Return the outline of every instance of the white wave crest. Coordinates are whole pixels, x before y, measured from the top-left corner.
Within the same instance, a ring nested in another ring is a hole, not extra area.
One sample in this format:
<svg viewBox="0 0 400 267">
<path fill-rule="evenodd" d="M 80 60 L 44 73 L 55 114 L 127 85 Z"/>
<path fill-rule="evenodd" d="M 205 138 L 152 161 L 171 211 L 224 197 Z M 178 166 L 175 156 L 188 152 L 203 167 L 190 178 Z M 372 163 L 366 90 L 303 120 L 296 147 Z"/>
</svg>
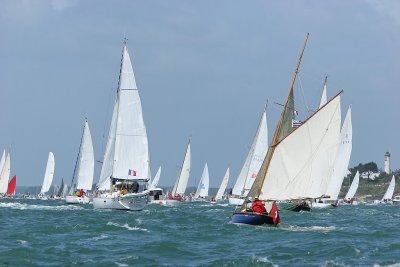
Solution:
<svg viewBox="0 0 400 267">
<path fill-rule="evenodd" d="M 277 267 L 280 265 L 275 264 L 271 261 L 269 260 L 267 256 L 261 257 L 253 256 L 253 260 L 259 263 L 268 263 L 275 267 Z"/>
<path fill-rule="evenodd" d="M 48 206 L 44 205 L 34 205 L 22 203 L 14 202 L 11 202 L 7 203 L 0 203 L 0 208 L 8 208 L 22 210 L 80 210 L 84 209 L 83 207 L 71 205 Z"/>
<path fill-rule="evenodd" d="M 291 225 L 287 227 L 280 227 L 281 229 L 291 231 L 301 231 L 299 232 L 306 231 L 310 231 L 323 232 L 327 232 L 337 230 L 337 227 L 333 226 L 325 226 L 327 227 L 321 226 L 313 226 L 305 227 L 293 225 Z"/>
<path fill-rule="evenodd" d="M 133 227 L 128 225 L 127 223 L 123 224 L 123 225 L 116 223 L 112 222 L 108 222 L 107 225 L 123 228 L 124 228 L 130 231 L 136 231 L 140 230 L 138 231 L 150 232 L 146 229 L 137 227 L 133 226 Z"/>
</svg>

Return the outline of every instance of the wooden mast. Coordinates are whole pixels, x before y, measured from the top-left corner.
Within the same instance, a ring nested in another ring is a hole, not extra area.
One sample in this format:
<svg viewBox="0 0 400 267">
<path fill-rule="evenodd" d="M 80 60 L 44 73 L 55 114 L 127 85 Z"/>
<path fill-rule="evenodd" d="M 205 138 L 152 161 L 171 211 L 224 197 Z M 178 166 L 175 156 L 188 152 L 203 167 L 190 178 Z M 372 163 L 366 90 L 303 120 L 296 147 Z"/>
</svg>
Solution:
<svg viewBox="0 0 400 267">
<path fill-rule="evenodd" d="M 286 111 L 290 96 L 293 90 L 294 84 L 297 77 L 299 67 L 305 50 L 309 35 L 309 33 L 307 33 L 303 46 L 299 59 L 297 63 L 293 78 L 291 82 L 290 86 L 284 107 L 284 108 L 281 114 L 279 122 L 275 131 L 274 136 L 271 142 L 271 146 L 269 147 L 268 151 L 258 175 L 259 177 L 261 174 L 262 179 L 261 184 L 260 182 L 256 194 L 257 198 L 260 194 L 265 178 L 272 156 L 274 153 L 276 145 L 279 143 L 278 137 L 281 129 L 281 126 L 283 122 L 283 118 Z"/>
</svg>

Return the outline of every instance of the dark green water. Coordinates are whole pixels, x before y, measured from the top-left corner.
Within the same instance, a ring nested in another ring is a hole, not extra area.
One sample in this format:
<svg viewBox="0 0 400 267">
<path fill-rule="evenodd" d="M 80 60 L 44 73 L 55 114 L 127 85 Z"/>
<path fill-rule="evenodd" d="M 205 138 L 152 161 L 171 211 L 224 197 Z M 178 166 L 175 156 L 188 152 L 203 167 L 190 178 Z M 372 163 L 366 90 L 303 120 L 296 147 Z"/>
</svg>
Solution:
<svg viewBox="0 0 400 267">
<path fill-rule="evenodd" d="M 309 213 L 281 212 L 282 223 L 279 227 L 238 225 L 230 223 L 232 208 L 226 205 L 215 205 L 203 203 L 185 203 L 178 207 L 170 207 L 151 205 L 141 212 L 107 211 L 93 210 L 92 206 L 67 206 L 61 201 L 25 200 L 9 200 L 3 199 L 0 203 L 0 266 L 161 266 L 314 266 L 400 266 L 400 205 L 372 205 L 342 206 L 335 209 L 315 210 Z"/>
</svg>

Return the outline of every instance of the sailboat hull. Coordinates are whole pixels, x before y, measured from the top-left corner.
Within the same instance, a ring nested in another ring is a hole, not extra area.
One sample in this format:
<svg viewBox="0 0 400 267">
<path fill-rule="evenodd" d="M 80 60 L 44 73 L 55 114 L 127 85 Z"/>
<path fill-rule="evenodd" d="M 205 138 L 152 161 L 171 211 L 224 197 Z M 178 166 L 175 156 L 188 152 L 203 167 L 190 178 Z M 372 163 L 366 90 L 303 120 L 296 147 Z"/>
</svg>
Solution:
<svg viewBox="0 0 400 267">
<path fill-rule="evenodd" d="M 237 212 L 239 213 L 234 213 L 232 217 L 232 223 L 246 224 L 255 225 L 269 224 L 274 225 L 274 221 L 273 218 L 268 215 L 248 212 Z"/>
<path fill-rule="evenodd" d="M 80 197 L 72 195 L 70 196 L 66 196 L 65 200 L 67 204 L 88 204 L 90 201 L 91 200 L 87 197 L 86 196 Z"/>
<path fill-rule="evenodd" d="M 135 193 L 123 195 L 109 194 L 103 194 L 99 197 L 93 198 L 93 205 L 95 209 L 107 209 L 124 210 L 139 211 L 144 209 L 148 203 L 148 192 L 143 192 L 141 193 Z"/>
</svg>

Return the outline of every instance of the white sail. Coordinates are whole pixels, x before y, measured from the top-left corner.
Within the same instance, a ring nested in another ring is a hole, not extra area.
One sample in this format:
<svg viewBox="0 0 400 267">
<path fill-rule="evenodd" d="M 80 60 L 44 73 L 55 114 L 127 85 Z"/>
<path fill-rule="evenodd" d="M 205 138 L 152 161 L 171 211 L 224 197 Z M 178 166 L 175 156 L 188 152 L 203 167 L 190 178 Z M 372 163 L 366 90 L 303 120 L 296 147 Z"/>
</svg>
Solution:
<svg viewBox="0 0 400 267">
<path fill-rule="evenodd" d="M 152 182 L 149 187 L 151 189 L 153 189 L 157 188 L 161 173 L 161 166 L 160 166 Z"/>
<path fill-rule="evenodd" d="M 45 174 L 42 186 L 40 193 L 43 194 L 47 193 L 49 190 L 53 179 L 55 164 L 54 154 L 51 152 L 49 152 L 49 154 L 45 172 Z"/>
<path fill-rule="evenodd" d="M 340 136 L 340 142 L 335 161 L 333 173 L 330 180 L 328 188 L 326 194 L 331 199 L 337 200 L 339 195 L 340 190 L 343 182 L 344 177 L 347 176 L 348 168 L 352 150 L 352 128 L 351 109 L 351 105 L 348 109 L 341 131 Z"/>
<path fill-rule="evenodd" d="M 268 130 L 266 116 L 266 109 L 264 109 L 260 121 L 258 128 L 251 147 L 249 151 L 244 164 L 242 168 L 234 186 L 232 190 L 232 194 L 238 196 L 245 197 L 252 186 L 263 161 L 268 150 Z"/>
<path fill-rule="evenodd" d="M 325 78 L 325 80 L 322 93 L 320 101 L 319 108 L 320 108 L 326 104 L 327 102 L 327 83 L 326 85 L 327 78 Z"/>
<path fill-rule="evenodd" d="M 216 201 L 221 200 L 224 193 L 226 189 L 229 179 L 229 171 L 230 173 L 229 167 L 226 171 L 226 172 L 221 183 L 216 195 L 215 199 Z"/>
<path fill-rule="evenodd" d="M 260 193 L 259 198 L 263 200 L 283 200 L 313 198 L 318 198 L 325 194 L 328 185 L 328 181 L 331 175 L 339 141 L 341 116 L 340 109 L 340 95 L 338 95 L 315 113 L 307 120 L 282 140 L 276 144 L 274 153 L 270 161 Z"/>
<path fill-rule="evenodd" d="M 147 134 L 143 118 L 141 103 L 129 54 L 126 45 L 124 45 L 119 84 L 107 143 L 103 163 L 99 184 L 99 190 L 109 189 L 110 185 L 109 181 L 110 177 L 126 179 L 135 179 L 150 180 L 149 154 Z"/>
<path fill-rule="evenodd" d="M 94 155 L 93 148 L 92 139 L 89 127 L 87 120 L 86 119 L 84 128 L 83 137 L 80 149 L 80 155 L 78 168 L 77 175 L 77 183 L 76 188 L 78 189 L 91 190 L 92 188 L 94 168 Z"/>
<path fill-rule="evenodd" d="M 3 168 L 5 161 L 5 150 L 3 150 L 3 152 L 0 162 L 0 173 Z"/>
<path fill-rule="evenodd" d="M 185 193 L 188 181 L 191 167 L 191 148 L 190 143 L 189 141 L 186 151 L 183 163 L 181 169 L 180 173 L 176 181 L 172 191 L 172 196 L 181 195 Z"/>
<path fill-rule="evenodd" d="M 0 194 L 5 194 L 7 191 L 9 178 L 10 176 L 10 153 L 7 153 L 6 157 L 3 164 L 3 168 L 1 169 L 0 178 Z"/>
<path fill-rule="evenodd" d="M 389 185 L 382 199 L 382 201 L 385 200 L 392 199 L 395 188 L 395 177 L 394 174 Z"/>
<path fill-rule="evenodd" d="M 352 199 L 354 196 L 358 188 L 359 182 L 359 173 L 358 170 L 355 176 L 347 193 L 345 197 L 345 199 Z"/>
<path fill-rule="evenodd" d="M 201 197 L 204 198 L 208 196 L 209 186 L 209 177 L 208 166 L 206 162 L 204 169 L 203 170 L 203 171 L 198 187 L 194 197 L 197 198 Z"/>
</svg>

